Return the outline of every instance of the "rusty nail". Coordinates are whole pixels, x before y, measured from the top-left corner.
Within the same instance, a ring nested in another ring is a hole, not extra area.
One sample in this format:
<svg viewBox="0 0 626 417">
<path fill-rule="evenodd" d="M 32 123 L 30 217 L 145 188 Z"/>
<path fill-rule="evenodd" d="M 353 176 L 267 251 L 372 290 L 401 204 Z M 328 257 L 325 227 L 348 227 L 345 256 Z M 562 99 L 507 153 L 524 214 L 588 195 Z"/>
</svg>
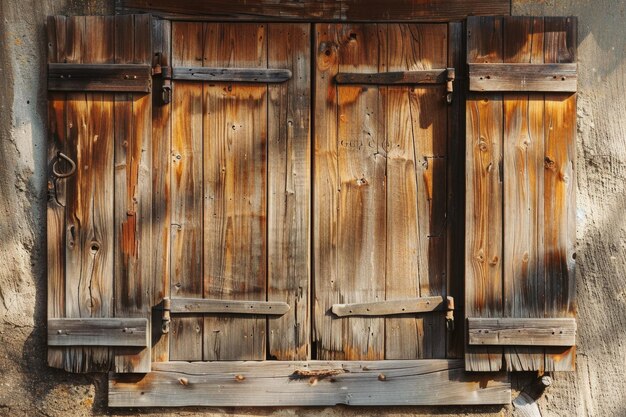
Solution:
<svg viewBox="0 0 626 417">
<path fill-rule="evenodd" d="M 378 380 L 381 381 L 386 381 L 386 377 L 385 375 L 381 373 L 381 374 L 378 375 Z"/>
<path fill-rule="evenodd" d="M 184 377 L 180 377 L 182 378 L 179 378 L 179 383 L 184 386 L 187 386 L 189 383 L 188 379 Z"/>
<path fill-rule="evenodd" d="M 235 380 L 238 382 L 241 382 L 245 380 L 245 377 L 243 375 L 239 374 L 235 376 Z"/>
</svg>

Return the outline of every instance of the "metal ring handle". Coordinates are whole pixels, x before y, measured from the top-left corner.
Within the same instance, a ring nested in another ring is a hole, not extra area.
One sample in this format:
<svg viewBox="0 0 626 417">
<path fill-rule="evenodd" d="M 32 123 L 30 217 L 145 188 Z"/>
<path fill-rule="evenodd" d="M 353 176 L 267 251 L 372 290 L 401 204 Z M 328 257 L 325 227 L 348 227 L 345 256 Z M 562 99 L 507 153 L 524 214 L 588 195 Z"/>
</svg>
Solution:
<svg viewBox="0 0 626 417">
<path fill-rule="evenodd" d="M 54 175 L 58 178 L 65 178 L 69 177 L 75 173 L 76 169 L 76 165 L 74 161 L 62 152 L 57 152 L 57 158 L 54 162 L 52 167 L 52 171 Z M 57 170 L 57 164 L 59 160 L 63 160 L 67 161 L 70 165 L 70 170 L 66 173 L 62 173 Z"/>
</svg>

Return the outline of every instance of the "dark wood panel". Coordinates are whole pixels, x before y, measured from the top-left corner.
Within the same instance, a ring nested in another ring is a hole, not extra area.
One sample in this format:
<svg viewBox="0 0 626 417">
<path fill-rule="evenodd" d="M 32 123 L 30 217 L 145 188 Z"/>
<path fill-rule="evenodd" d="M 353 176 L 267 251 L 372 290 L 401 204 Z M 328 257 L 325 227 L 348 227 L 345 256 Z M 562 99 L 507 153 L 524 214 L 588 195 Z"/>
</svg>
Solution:
<svg viewBox="0 0 626 417">
<path fill-rule="evenodd" d="M 359 73 L 341 72 L 336 75 L 335 80 L 337 84 L 354 84 L 377 85 L 391 85 L 414 84 L 436 84 L 446 82 L 447 76 L 447 69 L 427 69 L 429 70 L 411 71 L 398 71 L 375 73 Z"/>
<path fill-rule="evenodd" d="M 576 63 L 564 64 L 516 64 L 470 64 L 469 68 L 470 74 L 470 91 L 478 91 L 535 92 L 575 92 L 577 88 L 577 67 Z"/>
<path fill-rule="evenodd" d="M 177 80 L 202 81 L 211 82 L 233 82 L 256 83 L 281 83 L 289 80 L 292 76 L 292 72 L 287 69 L 265 69 L 243 68 L 222 68 L 200 67 L 174 67 L 172 71 L 172 79 Z"/>
<path fill-rule="evenodd" d="M 329 21 L 441 21 L 462 19 L 470 15 L 510 15 L 510 2 L 506 0 L 389 0 L 385 1 L 369 0 L 327 0 L 317 1 L 311 0 L 295 1 L 249 0 L 214 0 L 210 1 L 194 0 L 181 0 L 174 2 L 166 0 L 116 0 L 116 11 L 124 13 L 131 11 L 153 12 L 172 18 L 187 18 L 214 20 L 258 21 L 262 20 L 275 21 L 311 21 L 316 22 Z"/>
<path fill-rule="evenodd" d="M 337 362 L 314 361 L 304 362 L 293 361 L 182 363 L 155 363 L 153 372 L 141 377 L 130 377 L 112 374 L 109 381 L 109 407 L 241 406 L 329 406 L 341 404 L 359 406 L 422 405 L 477 405 L 510 403 L 511 393 L 505 374 L 494 374 L 479 377 L 465 372 L 462 360 L 409 360 L 397 361 L 380 361 L 354 362 L 347 361 Z"/>
<path fill-rule="evenodd" d="M 152 83 L 151 66 L 138 64 L 81 64 L 49 63 L 48 68 L 48 91 L 90 91 L 113 92 L 150 92 Z M 132 37 L 132 32 L 124 34 Z M 149 41 L 149 37 L 145 40 Z"/>
<path fill-rule="evenodd" d="M 48 319 L 48 344 L 52 346 L 108 346 L 131 347 L 148 347 L 148 320 L 144 318 L 90 318 L 78 319 L 64 318 L 62 319 Z"/>
<path fill-rule="evenodd" d="M 575 346 L 576 326 L 576 320 L 572 318 L 468 318 L 469 345 L 498 345 L 529 346 Z"/>
</svg>

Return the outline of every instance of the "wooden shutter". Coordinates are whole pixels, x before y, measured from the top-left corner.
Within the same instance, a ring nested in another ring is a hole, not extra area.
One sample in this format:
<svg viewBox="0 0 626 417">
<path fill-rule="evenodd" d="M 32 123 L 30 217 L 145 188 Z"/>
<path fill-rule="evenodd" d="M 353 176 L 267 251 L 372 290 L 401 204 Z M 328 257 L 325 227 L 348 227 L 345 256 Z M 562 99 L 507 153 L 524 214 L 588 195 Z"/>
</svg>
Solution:
<svg viewBox="0 0 626 417">
<path fill-rule="evenodd" d="M 576 34 L 576 19 L 572 17 L 469 17 L 467 24 L 467 56 L 470 91 L 467 102 L 466 247 L 466 316 L 468 320 L 468 345 L 466 351 L 466 369 L 471 371 L 522 370 L 553 371 L 574 369 L 575 305 L 575 244 Z"/>
<path fill-rule="evenodd" d="M 52 17 L 48 19 L 49 54 L 48 59 L 49 119 L 48 278 L 48 364 L 75 372 L 109 371 L 128 372 L 144 372 L 150 370 L 150 311 L 159 290 L 152 279 L 152 168 L 152 80 L 152 21 L 150 15 L 125 15 L 127 16 Z"/>
</svg>

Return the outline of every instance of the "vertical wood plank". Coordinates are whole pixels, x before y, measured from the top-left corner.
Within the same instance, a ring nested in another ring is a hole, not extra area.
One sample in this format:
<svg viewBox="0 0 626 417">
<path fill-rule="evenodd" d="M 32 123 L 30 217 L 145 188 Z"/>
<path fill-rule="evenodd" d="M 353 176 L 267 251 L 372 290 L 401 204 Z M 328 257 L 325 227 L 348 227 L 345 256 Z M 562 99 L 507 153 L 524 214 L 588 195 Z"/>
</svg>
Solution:
<svg viewBox="0 0 626 417">
<path fill-rule="evenodd" d="M 387 165 L 387 210 L 386 299 L 390 300 L 421 296 L 446 294 L 445 269 L 445 252 L 438 247 L 444 240 L 446 201 L 446 114 L 444 93 L 441 88 L 427 88 L 389 87 L 381 89 L 385 98 Z M 405 71 L 445 67 L 447 60 L 447 27 L 443 25 L 416 24 L 406 25 L 388 24 L 387 71 Z M 435 313 L 416 318 L 412 316 L 386 319 L 386 359 L 410 359 L 424 357 L 445 357 L 445 325 L 442 314 Z"/>
<path fill-rule="evenodd" d="M 464 349 L 465 322 L 462 315 L 465 304 L 464 257 L 457 254 L 464 254 L 465 248 L 465 117 L 466 66 L 465 27 L 463 22 L 453 22 L 448 25 L 448 68 L 455 68 L 456 76 L 452 103 L 448 108 L 448 204 L 447 208 L 448 230 L 447 250 L 448 262 L 447 272 L 448 292 L 455 300 L 455 317 L 454 330 L 450 332 L 447 342 L 447 358 L 462 358 Z"/>
<path fill-rule="evenodd" d="M 339 39 L 340 25 L 325 23 L 315 24 L 315 50 L 314 113 L 314 155 L 313 174 L 315 186 L 313 190 L 313 244 L 314 292 L 311 297 L 314 301 L 313 347 L 316 359 L 343 359 L 341 321 L 334 320 L 330 309 L 333 304 L 342 302 L 336 289 L 338 284 L 337 261 L 337 206 L 339 198 L 339 188 L 337 166 L 337 88 L 333 80 L 339 69 Z"/>
<path fill-rule="evenodd" d="M 48 97 L 48 186 L 47 213 L 47 318 L 65 318 L 65 219 L 66 215 L 65 180 L 56 178 L 52 173 L 52 167 L 57 159 L 57 152 L 63 152 L 67 154 L 66 119 L 66 93 L 50 93 Z M 51 16 L 47 18 L 48 54 L 48 62 L 62 62 L 65 58 L 66 16 Z M 52 367 L 63 368 L 63 357 L 68 348 L 56 347 L 48 347 L 47 356 L 48 365 Z"/>
<path fill-rule="evenodd" d="M 576 317 L 575 293 L 576 193 L 575 169 L 576 155 L 576 94 L 568 94 L 546 93 L 545 98 L 545 127 L 544 238 L 545 310 L 546 317 Z M 545 18 L 544 59 L 546 63 L 567 63 L 576 62 L 577 33 L 577 18 L 567 18 Z M 576 347 L 564 348 L 546 348 L 545 371 L 575 370 Z"/>
<path fill-rule="evenodd" d="M 204 237 L 203 242 L 204 266 L 204 298 L 266 300 L 267 267 L 266 232 L 267 138 L 267 86 L 224 83 L 204 83 L 205 110 L 203 118 L 205 136 L 204 157 Z M 266 316 L 215 316 L 204 317 L 204 360 L 264 360 L 266 351 Z M 209 24 L 205 28 L 204 65 L 213 66 L 256 68 L 267 68 L 267 32 L 265 24 Z"/>
<path fill-rule="evenodd" d="M 502 153 L 502 94 L 470 94 L 467 101 L 466 118 L 467 139 L 466 148 L 466 159 L 468 165 L 466 169 L 466 282 L 465 311 L 467 317 L 502 317 L 502 175 L 501 171 Z M 467 20 L 468 63 L 486 62 L 493 63 L 502 62 L 502 18 L 492 18 L 472 17 Z M 502 349 L 496 347 L 466 346 L 465 359 L 467 371 L 496 371 L 502 368 Z"/>
<path fill-rule="evenodd" d="M 311 62 L 310 57 L 310 24 L 270 24 L 268 28 L 268 68 L 289 68 L 293 75 L 287 83 L 269 85 L 268 128 L 268 301 L 285 301 L 291 308 L 287 314 L 279 317 L 268 317 L 269 332 L 268 337 L 269 357 L 278 360 L 302 360 L 310 358 L 310 235 L 310 108 L 311 104 L 310 83 Z"/>
<path fill-rule="evenodd" d="M 151 169 L 152 152 L 151 147 L 151 123 L 152 119 L 151 96 L 147 94 L 115 94 L 114 119 L 115 129 L 115 258 L 115 316 L 120 317 L 145 317 L 151 321 L 153 278 L 151 266 L 152 252 L 152 205 L 151 190 L 152 186 Z M 115 64 L 152 64 L 151 19 L 150 15 L 124 15 L 115 17 Z M 115 366 L 116 372 L 149 372 L 151 357 L 149 348 L 141 351 L 129 349 L 116 349 Z"/>
<path fill-rule="evenodd" d="M 503 268 L 504 316 L 520 318 L 543 317 L 543 298 L 544 286 L 539 256 L 542 252 L 542 240 L 541 202 L 543 198 L 543 150 L 544 144 L 543 119 L 544 107 L 542 94 L 517 94 L 509 93 L 504 96 L 504 246 Z M 543 18 L 521 17 L 504 17 L 504 30 L 503 54 L 505 63 L 543 63 Z M 528 347 L 506 347 L 503 352 L 508 371 L 543 370 L 544 348 Z"/>
<path fill-rule="evenodd" d="M 171 104 L 163 103 L 160 89 L 164 82 L 157 77 L 153 82 L 152 107 L 152 237 L 154 288 L 152 303 L 156 306 L 165 297 L 170 297 L 170 247 L 171 213 L 170 177 L 171 173 Z M 153 19 L 152 26 L 152 37 L 154 54 L 160 53 L 160 57 L 154 56 L 154 65 L 171 66 L 171 24 L 169 20 Z M 164 362 L 169 360 L 169 333 L 161 334 L 161 317 L 155 316 L 152 320 L 152 334 L 153 346 L 152 353 L 154 362 Z"/>
<path fill-rule="evenodd" d="M 202 221 L 203 215 L 203 115 L 202 84 L 197 82 L 174 82 L 172 88 L 172 121 L 171 162 L 171 222 L 171 293 L 173 297 L 202 297 L 203 285 Z M 201 360 L 203 345 L 203 317 L 174 316 L 171 323 L 170 336 L 170 360 Z M 203 50 L 203 23 L 175 22 L 172 27 L 173 49 L 172 62 L 173 66 L 201 66 Z"/>
<path fill-rule="evenodd" d="M 77 163 L 76 173 L 67 179 L 66 230 L 66 317 L 113 317 L 113 186 L 113 99 L 111 94 L 93 93 L 72 93 L 67 96 L 68 155 Z M 113 21 L 109 16 L 69 17 L 67 29 L 67 63 L 112 63 L 114 54 Z M 77 347 L 70 349 L 65 368 L 77 372 L 86 372 L 110 369 L 111 359 L 108 348 L 85 348 Z"/>
<path fill-rule="evenodd" d="M 337 161 L 339 179 L 337 268 L 338 272 L 337 293 L 347 303 L 384 301 L 386 232 L 386 192 L 384 146 L 384 115 L 380 106 L 378 87 L 338 86 L 337 91 L 338 120 Z M 386 72 L 385 64 L 380 61 L 380 51 L 386 47 L 386 31 L 379 31 L 378 24 L 363 25 L 342 25 L 342 32 L 340 38 L 339 70 L 349 72 Z M 366 359 L 373 360 L 384 358 L 384 319 L 376 317 L 352 317 L 342 320 L 343 345 L 342 349 L 343 359 L 352 360 Z"/>
</svg>

